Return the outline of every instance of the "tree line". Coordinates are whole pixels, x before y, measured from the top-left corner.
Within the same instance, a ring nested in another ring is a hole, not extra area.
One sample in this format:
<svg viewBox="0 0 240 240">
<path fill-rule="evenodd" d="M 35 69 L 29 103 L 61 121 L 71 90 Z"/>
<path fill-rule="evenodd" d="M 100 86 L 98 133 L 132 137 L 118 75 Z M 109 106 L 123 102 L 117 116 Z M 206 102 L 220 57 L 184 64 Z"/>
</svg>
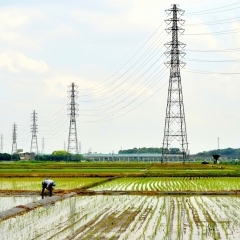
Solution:
<svg viewBox="0 0 240 240">
<path fill-rule="evenodd" d="M 162 148 L 152 148 L 154 147 L 148 148 L 145 147 L 141 148 L 136 148 L 136 147 L 132 149 L 123 150 L 119 150 L 118 153 L 121 154 L 141 154 L 145 153 L 152 154 L 161 154 L 162 152 Z M 169 150 L 169 154 L 180 154 L 181 152 L 179 148 L 170 148 Z"/>
<path fill-rule="evenodd" d="M 82 161 L 83 159 L 83 155 L 79 154 L 71 154 L 66 151 L 60 150 L 56 150 L 58 151 L 55 151 L 51 154 L 39 154 L 35 155 L 34 159 L 30 159 L 30 160 L 47 161 Z M 0 161 L 11 161 L 11 160 L 15 161 L 19 161 L 20 159 L 19 154 L 13 154 L 13 155 L 6 153 L 0 153 Z M 27 153 L 25 154 L 29 154 L 31 153 Z"/>
</svg>

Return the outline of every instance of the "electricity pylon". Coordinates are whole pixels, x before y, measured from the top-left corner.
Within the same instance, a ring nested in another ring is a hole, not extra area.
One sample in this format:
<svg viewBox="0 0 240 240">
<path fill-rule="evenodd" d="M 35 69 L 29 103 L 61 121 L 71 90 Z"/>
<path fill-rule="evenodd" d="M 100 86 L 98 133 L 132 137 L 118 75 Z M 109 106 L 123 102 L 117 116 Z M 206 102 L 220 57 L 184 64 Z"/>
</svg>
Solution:
<svg viewBox="0 0 240 240">
<path fill-rule="evenodd" d="M 43 136 L 42 141 L 42 147 L 41 154 L 44 154 L 45 152 L 44 148 L 45 146 L 45 140 Z"/>
<path fill-rule="evenodd" d="M 68 110 L 71 112 L 68 114 L 70 118 L 69 134 L 68 141 L 68 150 L 67 148 L 68 153 L 77 154 L 78 152 L 78 145 L 77 134 L 76 117 L 78 116 L 77 111 L 78 113 L 78 105 L 76 102 L 76 100 L 78 92 L 77 90 L 78 86 L 73 83 L 67 87 L 70 89 L 68 91 L 70 100 L 71 100 L 70 104 L 68 104 Z"/>
<path fill-rule="evenodd" d="M 172 37 L 171 41 L 165 44 L 167 50 L 165 53 L 167 57 L 170 57 L 170 60 L 166 62 L 166 66 L 170 68 L 170 74 L 168 92 L 168 97 L 167 102 L 164 135 L 162 149 L 162 158 L 161 162 L 167 161 L 169 154 L 180 155 L 184 164 L 188 153 L 188 147 L 186 126 L 184 109 L 182 89 L 181 81 L 180 68 L 185 66 L 185 63 L 179 59 L 185 56 L 185 54 L 182 50 L 186 45 L 178 40 L 178 34 L 182 34 L 185 30 L 180 27 L 184 24 L 185 20 L 178 18 L 178 14 L 183 15 L 184 11 L 178 8 L 175 3 L 170 9 L 166 10 L 167 15 L 172 15 L 172 17 L 164 21 L 170 26 L 166 29 L 166 33 L 171 33 Z M 176 144 L 180 145 L 179 151 L 172 151 L 172 153 L 170 148 L 177 147 L 178 146 L 172 146 L 172 144 Z"/>
<path fill-rule="evenodd" d="M 17 154 L 17 132 L 16 134 L 17 126 L 15 122 L 13 126 L 13 130 L 12 141 L 13 139 L 12 145 L 11 160 L 13 160 L 13 155 L 16 154 Z"/>
<path fill-rule="evenodd" d="M 3 152 L 3 141 L 4 137 L 2 133 L 1 135 L 1 141 L 0 145 L 1 149 L 0 150 L 2 154 Z"/>
<path fill-rule="evenodd" d="M 32 114 L 31 115 L 32 122 L 33 124 L 31 126 L 32 137 L 31 142 L 30 153 L 33 153 L 38 154 L 38 148 L 37 137 L 37 133 L 38 127 L 36 123 L 37 121 L 37 114 L 35 110 L 34 110 Z"/>
</svg>

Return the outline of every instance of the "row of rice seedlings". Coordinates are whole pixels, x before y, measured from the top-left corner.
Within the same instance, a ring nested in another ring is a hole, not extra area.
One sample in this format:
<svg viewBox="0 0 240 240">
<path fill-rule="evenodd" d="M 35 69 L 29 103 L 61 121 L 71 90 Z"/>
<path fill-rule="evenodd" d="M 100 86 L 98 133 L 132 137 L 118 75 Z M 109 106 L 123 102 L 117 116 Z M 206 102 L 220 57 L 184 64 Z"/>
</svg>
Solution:
<svg viewBox="0 0 240 240">
<path fill-rule="evenodd" d="M 234 233 L 240 228 L 239 215 L 239 211 L 237 211 L 239 207 L 240 201 L 239 197 L 222 197 L 224 198 L 220 198 L 218 202 L 222 207 L 223 205 L 223 213 L 226 217 L 225 216 L 225 221 L 222 223 L 225 227 L 229 236 L 233 237 Z"/>
<path fill-rule="evenodd" d="M 154 228 L 152 237 L 156 239 L 161 239 L 161 236 L 157 237 L 157 234 L 160 234 L 158 233 L 163 231 L 161 231 L 161 227 L 160 226 L 163 219 L 163 216 L 165 212 L 166 204 L 166 197 L 162 197 L 164 198 L 159 198 L 159 200 L 163 200 L 161 202 L 162 206 L 160 207 L 158 212 L 158 216 L 155 228 Z M 165 224 L 162 224 L 162 228 L 163 226 Z"/>
<path fill-rule="evenodd" d="M 188 190 L 195 191 L 210 191 L 231 190 L 236 190 L 240 188 L 240 182 L 233 178 L 210 178 L 206 177 L 200 178 L 186 178 L 180 177 L 176 178 L 170 177 L 165 177 L 161 178 L 119 178 L 115 180 L 105 183 L 91 189 L 98 190 L 124 190 L 147 191 L 184 191 Z"/>
<path fill-rule="evenodd" d="M 101 214 L 101 218 L 98 219 L 91 227 L 91 229 L 87 228 L 85 232 L 81 232 L 77 237 L 81 239 L 103 239 L 101 238 L 109 239 L 115 235 L 115 233 L 113 232 L 108 232 L 110 228 L 110 226 L 114 224 L 114 221 L 119 221 L 118 216 L 122 214 L 125 210 L 132 208 L 133 205 L 137 204 L 137 200 L 132 197 L 123 196 L 122 199 L 121 203 L 117 205 L 114 204 L 114 202 L 111 203 L 112 205 L 109 210 L 109 211 L 105 212 L 105 215 Z M 113 196 L 110 196 L 110 200 L 116 198 L 116 196 L 112 197 Z"/>
<path fill-rule="evenodd" d="M 188 201 L 187 200 L 188 205 L 191 210 L 192 216 L 193 216 L 193 220 L 197 229 L 198 229 L 198 233 L 197 236 L 201 236 L 200 238 L 203 240 L 205 240 L 205 230 L 203 222 L 205 221 L 204 215 L 203 214 L 201 210 L 200 212 L 199 202 L 198 202 L 195 200 L 199 197 L 191 197 L 187 199 Z M 197 235 L 194 235 L 194 239 L 196 236 Z"/>
<path fill-rule="evenodd" d="M 43 180 L 43 178 L 0 178 L 0 189 L 3 190 L 36 190 L 41 188 L 41 184 Z M 104 180 L 101 178 L 55 178 L 56 186 L 59 189 L 68 189 L 79 188 L 98 182 Z"/>
<path fill-rule="evenodd" d="M 185 218 L 183 209 L 182 208 L 182 202 L 180 205 L 181 200 L 178 199 L 180 198 L 176 198 L 177 206 L 177 214 L 178 212 L 177 217 L 177 239 L 181 239 L 182 238 L 183 230 L 184 218 Z"/>
<path fill-rule="evenodd" d="M 201 197 L 198 197 L 195 201 L 199 203 L 199 206 L 204 216 L 206 223 L 205 227 L 206 231 L 205 230 L 206 237 L 210 236 L 217 240 L 218 239 L 220 239 L 220 235 L 219 228 L 218 229 L 216 221 L 210 213 L 208 206 L 205 205 L 204 202 Z"/>
<path fill-rule="evenodd" d="M 164 231 L 164 236 L 163 238 L 164 240 L 169 238 L 170 234 L 171 226 L 171 222 L 172 218 L 171 218 L 172 216 L 171 215 L 173 206 L 172 205 L 170 199 L 170 197 L 165 197 L 167 198 L 166 207 L 166 225 Z"/>
<path fill-rule="evenodd" d="M 222 229 L 223 229 L 225 236 L 225 237 L 223 238 L 228 239 L 228 233 L 225 222 L 226 223 L 227 222 L 226 219 L 227 218 L 223 211 L 223 209 L 222 205 L 219 204 L 218 198 L 214 198 L 214 202 L 213 200 L 212 202 L 213 198 L 207 198 L 209 199 L 204 198 L 204 203 L 210 202 L 210 204 L 208 203 L 210 206 L 209 211 L 210 209 L 211 213 L 214 217 L 218 221 L 217 224 L 220 224 Z M 208 200 L 210 201 L 206 201 L 207 200 Z"/>
<path fill-rule="evenodd" d="M 63 236 L 64 233 L 67 238 L 69 232 L 73 234 L 78 234 L 79 229 L 83 229 L 80 233 L 86 234 L 86 233 L 90 230 L 84 226 L 87 225 L 91 225 L 95 223 L 97 221 L 101 221 L 102 217 L 110 211 L 112 211 L 112 202 L 108 200 L 109 196 L 103 196 L 103 197 L 99 199 L 100 196 L 95 196 L 94 204 L 91 206 L 85 206 L 85 208 L 80 211 L 79 209 L 79 216 L 82 218 L 76 219 L 74 220 L 71 225 L 62 230 L 62 232 L 53 239 L 58 239 Z M 86 217 L 83 219 L 84 215 Z"/>
<path fill-rule="evenodd" d="M 187 203 L 189 203 L 188 198 L 182 197 L 181 196 L 182 202 L 182 206 L 184 213 L 186 217 L 186 222 L 184 221 L 183 223 L 185 227 L 188 223 L 189 229 L 189 240 L 192 240 L 193 238 L 193 220 L 190 215 L 190 211 L 189 206 Z M 186 233 L 187 228 L 184 227 L 184 228 L 183 232 Z"/>
<path fill-rule="evenodd" d="M 155 219 L 153 218 L 154 214 L 156 211 L 156 210 L 159 206 L 159 198 L 153 197 L 151 200 L 151 204 L 149 209 L 151 209 L 150 214 L 148 214 L 145 225 L 143 229 L 144 232 L 150 235 L 149 237 L 151 237 L 152 233 L 152 229 L 156 223 Z M 148 228 L 150 224 L 151 222 L 151 227 L 149 232 L 148 229 Z"/>
<path fill-rule="evenodd" d="M 68 223 L 69 216 L 68 211 L 69 213 L 69 204 L 66 198 L 64 201 L 55 203 L 54 206 L 47 206 L 36 209 L 25 214 L 21 216 L 17 216 L 18 221 L 14 224 L 15 217 L 0 223 L 0 229 L 6 233 L 2 236 L 7 236 L 8 234 L 14 236 L 17 232 L 24 235 L 22 239 L 31 239 L 40 234 L 47 235 L 51 235 L 59 231 L 58 227 L 59 223 L 59 216 L 63 216 L 66 223 Z M 6 224 L 12 226 L 12 231 L 4 231 Z M 91 207 L 91 204 L 86 205 Z M 27 232 L 29 234 L 25 236 Z M 17 235 L 15 238 L 14 239 L 17 239 Z M 86 211 L 89 212 L 89 209 Z M 75 198 L 71 198 L 71 200 Z"/>
<path fill-rule="evenodd" d="M 152 197 L 141 197 L 139 198 L 143 200 L 140 206 L 138 206 L 138 209 L 139 213 L 137 217 L 134 222 L 130 225 L 128 233 L 129 237 L 129 239 L 133 239 L 135 238 L 140 239 L 144 239 L 148 233 L 147 233 L 145 224 L 148 224 L 148 221 L 152 221 L 150 216 L 153 212 L 154 214 L 153 207 L 153 203 L 156 202 L 156 198 Z"/>
</svg>

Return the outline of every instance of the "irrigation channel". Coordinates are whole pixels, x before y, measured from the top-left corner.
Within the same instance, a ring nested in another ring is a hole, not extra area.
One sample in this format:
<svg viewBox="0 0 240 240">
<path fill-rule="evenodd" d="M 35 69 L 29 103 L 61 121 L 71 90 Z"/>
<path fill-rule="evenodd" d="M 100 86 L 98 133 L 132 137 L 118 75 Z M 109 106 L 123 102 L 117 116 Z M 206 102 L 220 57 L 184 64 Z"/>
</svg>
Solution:
<svg viewBox="0 0 240 240">
<path fill-rule="evenodd" d="M 69 185 L 62 185 L 62 189 L 56 190 L 53 197 L 46 196 L 42 201 L 39 191 L 33 190 L 38 181 L 31 181 L 27 191 L 17 179 L 5 179 L 0 191 L 0 203 L 1 207 L 0 218 L 0 229 L 1 239 L 94 239 L 118 239 L 122 240 L 133 239 L 174 239 L 207 239 L 240 239 L 240 209 L 239 180 L 232 178 L 211 178 L 203 179 L 197 178 L 189 181 L 185 178 L 135 178 L 109 179 L 86 179 L 85 183 L 77 183 L 76 179 L 70 182 L 72 189 L 68 189 Z M 61 178 L 56 181 L 61 185 Z"/>
</svg>

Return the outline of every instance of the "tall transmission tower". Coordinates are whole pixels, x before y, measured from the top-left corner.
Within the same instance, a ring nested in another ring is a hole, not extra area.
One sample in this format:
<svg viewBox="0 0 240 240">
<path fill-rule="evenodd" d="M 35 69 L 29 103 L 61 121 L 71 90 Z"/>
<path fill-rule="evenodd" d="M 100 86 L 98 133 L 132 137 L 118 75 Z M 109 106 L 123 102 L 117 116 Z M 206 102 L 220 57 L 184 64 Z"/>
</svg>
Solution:
<svg viewBox="0 0 240 240">
<path fill-rule="evenodd" d="M 79 141 L 79 154 L 81 154 L 81 141 Z"/>
<path fill-rule="evenodd" d="M 176 4 L 173 4 L 171 8 L 165 11 L 167 14 L 173 16 L 165 21 L 169 26 L 166 30 L 167 33 L 171 33 L 172 37 L 171 41 L 165 44 L 167 49 L 165 53 L 167 57 L 171 59 L 164 64 L 170 68 L 170 74 L 168 92 L 164 133 L 163 143 L 162 150 L 162 161 L 168 161 L 169 154 L 180 155 L 181 157 L 184 164 L 188 153 L 188 147 L 186 126 L 184 109 L 182 89 L 181 81 L 180 68 L 185 66 L 185 63 L 180 60 L 180 58 L 184 58 L 185 54 L 182 50 L 186 45 L 178 40 L 178 35 L 183 33 L 185 31 L 180 26 L 184 24 L 185 20 L 178 18 L 178 14 L 183 16 L 184 11 L 178 8 Z M 178 146 L 172 146 L 172 144 L 176 144 L 181 147 L 179 147 L 179 151 L 173 149 Z"/>
<path fill-rule="evenodd" d="M 45 149 L 45 140 L 43 136 L 42 141 L 42 147 L 41 154 L 44 154 L 45 152 L 44 147 Z"/>
<path fill-rule="evenodd" d="M 68 153 L 77 154 L 78 152 L 78 145 L 77 134 L 76 117 L 78 116 L 77 111 L 78 113 L 78 105 L 76 102 L 76 100 L 78 92 L 77 90 L 78 86 L 73 83 L 67 87 L 70 89 L 68 91 L 70 100 L 71 100 L 70 104 L 68 104 L 68 110 L 70 111 L 69 115 L 70 119 L 69 133 L 68 142 Z"/>
<path fill-rule="evenodd" d="M 1 153 L 3 153 L 3 141 L 4 137 L 2 133 L 1 135 L 1 141 L 0 146 L 1 150 L 0 148 Z"/>
<path fill-rule="evenodd" d="M 33 153 L 38 154 L 38 148 L 37 137 L 37 133 L 38 127 L 36 123 L 37 123 L 37 114 L 35 110 L 34 110 L 32 114 L 31 115 L 32 123 L 31 127 L 32 137 L 31 142 L 30 153 Z"/>
<path fill-rule="evenodd" d="M 17 126 L 15 122 L 13 126 L 13 130 L 12 141 L 13 139 L 12 145 L 11 160 L 13 160 L 13 154 L 17 154 L 17 135 L 16 130 L 17 132 Z"/>
</svg>

